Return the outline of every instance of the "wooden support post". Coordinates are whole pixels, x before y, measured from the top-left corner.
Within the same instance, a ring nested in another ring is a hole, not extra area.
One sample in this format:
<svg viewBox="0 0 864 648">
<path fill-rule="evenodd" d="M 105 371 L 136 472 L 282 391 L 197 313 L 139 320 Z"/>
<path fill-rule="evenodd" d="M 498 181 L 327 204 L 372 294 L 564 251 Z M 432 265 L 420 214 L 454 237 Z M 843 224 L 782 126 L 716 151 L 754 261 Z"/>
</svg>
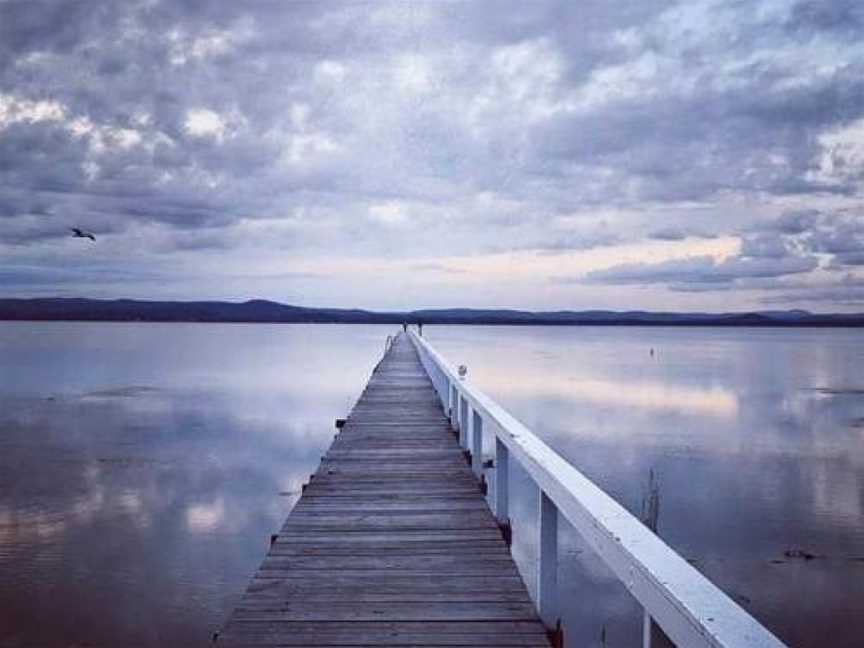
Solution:
<svg viewBox="0 0 864 648">
<path fill-rule="evenodd" d="M 549 630 L 554 630 L 558 628 L 558 618 L 557 555 L 557 541 L 558 511 L 551 499 L 540 488 L 538 561 L 537 576 L 537 607 L 541 619 Z"/>
<path fill-rule="evenodd" d="M 479 479 L 483 473 L 482 462 L 483 420 L 479 413 L 472 409 L 472 424 L 471 428 L 472 442 L 472 467 L 475 474 Z"/>
</svg>

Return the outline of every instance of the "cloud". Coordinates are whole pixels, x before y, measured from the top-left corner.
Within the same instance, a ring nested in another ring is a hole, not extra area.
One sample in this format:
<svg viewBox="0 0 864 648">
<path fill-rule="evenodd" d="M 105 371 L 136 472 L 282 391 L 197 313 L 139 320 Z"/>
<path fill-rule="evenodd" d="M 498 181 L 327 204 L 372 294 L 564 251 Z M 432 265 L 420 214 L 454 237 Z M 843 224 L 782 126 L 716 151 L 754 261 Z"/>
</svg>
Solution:
<svg viewBox="0 0 864 648">
<path fill-rule="evenodd" d="M 197 109 L 190 109 L 187 113 L 184 125 L 187 132 L 194 137 L 204 137 L 211 136 L 219 140 L 223 138 L 226 132 L 227 126 L 225 122 L 218 114 L 211 110 L 199 108 Z"/>
<path fill-rule="evenodd" d="M 662 228 L 653 230 L 648 233 L 647 238 L 664 241 L 681 241 L 690 238 L 712 238 L 716 235 L 707 233 L 701 229 L 691 227 L 679 226 L 668 226 Z"/>
<path fill-rule="evenodd" d="M 628 281 L 665 296 L 665 285 L 740 288 L 748 281 L 814 272 L 855 272 L 861 265 L 859 204 L 864 182 L 864 47 L 859 37 L 864 18 L 859 3 L 764 0 L 748 3 L 646 1 L 638 3 L 579 2 L 365 3 L 78 2 L 63 7 L 49 0 L 5 0 L 0 8 L 0 255 L 23 272 L 67 254 L 64 238 L 70 224 L 92 229 L 123 251 L 129 277 L 152 287 L 152 263 L 164 274 L 177 273 L 172 289 L 192 298 L 219 290 L 200 278 L 215 253 L 235 268 L 283 260 L 287 249 L 298 268 L 337 253 L 351 259 L 383 258 L 431 268 L 450 255 L 479 256 L 526 250 L 572 253 L 654 241 L 736 236 L 742 240 L 738 258 L 690 261 L 690 270 L 645 262 L 587 275 L 595 287 Z M 373 306 L 383 292 L 344 275 L 360 305 Z M 75 258 L 92 286 L 104 281 L 95 259 Z M 511 297 L 518 300 L 569 299 L 568 294 L 541 295 L 535 286 Z M 480 306 L 506 292 L 491 286 L 475 295 Z M 318 290 L 296 273 L 290 293 Z M 51 289 L 55 275 L 35 273 L 33 285 Z M 405 278 L 394 277 L 386 285 L 401 295 Z M 451 296 L 444 282 L 434 300 Z"/>
<path fill-rule="evenodd" d="M 808 210 L 790 211 L 783 214 L 767 226 L 768 229 L 772 229 L 784 234 L 801 234 L 806 232 L 818 222 L 820 215 L 818 210 L 812 209 Z"/>
<path fill-rule="evenodd" d="M 808 272 L 817 267 L 817 260 L 813 257 L 791 257 L 781 258 L 737 257 L 719 261 L 709 255 L 670 260 L 654 264 L 627 264 L 588 273 L 585 280 L 590 283 L 619 284 L 636 284 L 643 285 L 655 283 L 672 284 L 730 284 L 740 279 L 755 278 L 772 278 Z"/>
<path fill-rule="evenodd" d="M 834 306 L 841 305 L 856 307 L 864 306 L 864 279 L 851 274 L 847 274 L 838 279 L 814 285 L 792 285 L 761 297 L 760 302 L 767 304 L 787 305 L 798 303 L 804 300 L 819 305 L 829 304 Z"/>
<path fill-rule="evenodd" d="M 805 253 L 819 254 L 829 259 L 827 266 L 831 270 L 852 266 L 860 266 L 864 257 L 864 212 L 855 209 L 830 212 L 822 212 L 815 210 L 785 214 L 767 226 L 776 234 L 758 234 L 759 239 L 774 241 L 776 245 L 783 245 L 788 252 L 791 247 Z"/>
<path fill-rule="evenodd" d="M 741 254 L 742 257 L 777 259 L 786 257 L 795 253 L 790 248 L 789 243 L 785 237 L 769 234 L 761 234 L 749 235 L 742 237 Z"/>
<path fill-rule="evenodd" d="M 683 228 L 667 227 L 649 233 L 649 238 L 660 240 L 675 241 L 685 240 L 688 236 L 688 233 Z"/>
<path fill-rule="evenodd" d="M 584 282 L 619 285 L 645 285 L 661 284 L 678 291 L 693 292 L 732 289 L 787 290 L 793 287 L 785 278 L 792 275 L 809 275 L 822 266 L 829 272 L 864 265 L 864 217 L 854 213 L 827 213 L 811 210 L 788 212 L 771 221 L 753 226 L 740 235 L 740 248 L 736 254 L 721 258 L 709 256 L 696 256 L 653 263 L 629 263 L 587 273 Z M 817 281 L 798 284 L 798 296 L 805 297 L 809 285 L 814 288 L 813 294 L 833 294 Z M 853 275 L 847 275 L 843 288 L 856 280 Z M 678 232 L 673 230 L 668 236 L 677 236 Z M 820 265 L 820 257 L 828 262 Z"/>
</svg>

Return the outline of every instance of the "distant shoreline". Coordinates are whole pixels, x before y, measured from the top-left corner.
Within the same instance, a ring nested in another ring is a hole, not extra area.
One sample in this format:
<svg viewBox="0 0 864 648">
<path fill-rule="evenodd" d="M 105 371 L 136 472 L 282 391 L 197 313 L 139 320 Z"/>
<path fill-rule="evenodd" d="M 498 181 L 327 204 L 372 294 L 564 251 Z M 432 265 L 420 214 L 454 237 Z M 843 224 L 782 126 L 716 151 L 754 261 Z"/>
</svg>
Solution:
<svg viewBox="0 0 864 648">
<path fill-rule="evenodd" d="M 301 307 L 262 300 L 253 300 L 240 303 L 213 301 L 192 302 L 129 300 L 101 300 L 81 298 L 53 298 L 13 299 L 0 299 L 0 321 L 139 322 L 172 323 L 266 323 L 270 324 L 311 323 L 348 324 L 414 324 L 421 322 L 425 325 L 594 326 L 754 327 L 811 328 L 864 328 L 864 313 L 811 313 L 799 310 L 732 313 L 681 313 L 638 311 L 557 311 L 539 312 L 497 309 L 444 309 L 397 312 L 378 312 L 358 309 L 318 308 Z"/>
</svg>

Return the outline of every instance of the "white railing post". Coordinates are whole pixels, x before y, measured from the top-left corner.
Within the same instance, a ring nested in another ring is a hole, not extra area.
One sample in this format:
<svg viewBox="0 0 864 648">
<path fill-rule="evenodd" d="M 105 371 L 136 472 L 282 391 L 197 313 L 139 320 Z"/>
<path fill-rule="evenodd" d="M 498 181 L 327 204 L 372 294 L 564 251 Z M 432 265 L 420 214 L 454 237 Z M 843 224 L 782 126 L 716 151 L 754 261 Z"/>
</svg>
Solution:
<svg viewBox="0 0 864 648">
<path fill-rule="evenodd" d="M 642 644 L 642 648 L 651 648 L 651 641 L 652 619 L 647 609 L 643 609 L 643 623 Z"/>
<path fill-rule="evenodd" d="M 455 430 L 457 425 L 457 408 L 458 404 L 456 387 L 451 382 L 449 389 L 449 410 L 450 424 L 452 429 Z"/>
<path fill-rule="evenodd" d="M 459 432 L 460 438 L 461 440 L 462 432 L 462 421 L 461 417 L 462 397 L 457 386 L 456 387 L 454 383 L 455 405 L 456 427 Z"/>
<path fill-rule="evenodd" d="M 482 474 L 482 457 L 483 423 L 481 415 L 471 407 L 472 415 L 472 428 L 471 432 L 472 438 L 472 468 L 476 476 L 480 477 Z"/>
<path fill-rule="evenodd" d="M 537 606 L 540 617 L 544 624 L 551 630 L 556 629 L 558 624 L 558 612 L 557 561 L 558 557 L 557 544 L 558 511 L 551 499 L 540 489 L 538 561 L 537 576 Z"/>
<path fill-rule="evenodd" d="M 495 512 L 498 523 L 502 525 L 509 525 L 509 451 L 503 442 L 496 435 L 495 444 Z"/>
<path fill-rule="evenodd" d="M 461 394 L 459 394 L 459 442 L 461 447 L 467 449 L 469 444 L 468 435 L 468 400 Z"/>
</svg>

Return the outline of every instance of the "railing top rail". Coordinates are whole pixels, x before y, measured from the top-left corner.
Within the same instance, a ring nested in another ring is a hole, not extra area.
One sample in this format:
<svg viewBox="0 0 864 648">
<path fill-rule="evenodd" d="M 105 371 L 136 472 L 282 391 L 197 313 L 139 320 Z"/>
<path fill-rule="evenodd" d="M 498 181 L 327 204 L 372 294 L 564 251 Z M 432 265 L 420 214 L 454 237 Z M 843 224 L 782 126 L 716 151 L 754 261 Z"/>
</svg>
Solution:
<svg viewBox="0 0 864 648">
<path fill-rule="evenodd" d="M 560 511 L 600 556 L 677 645 L 720 648 L 782 648 L 784 644 L 624 508 L 569 463 L 502 407 L 466 378 L 460 378 L 454 367 L 425 340 L 411 331 L 410 338 L 421 352 L 426 354 L 476 411 L 485 419 L 496 423 L 500 430 L 492 430 Z"/>
</svg>

